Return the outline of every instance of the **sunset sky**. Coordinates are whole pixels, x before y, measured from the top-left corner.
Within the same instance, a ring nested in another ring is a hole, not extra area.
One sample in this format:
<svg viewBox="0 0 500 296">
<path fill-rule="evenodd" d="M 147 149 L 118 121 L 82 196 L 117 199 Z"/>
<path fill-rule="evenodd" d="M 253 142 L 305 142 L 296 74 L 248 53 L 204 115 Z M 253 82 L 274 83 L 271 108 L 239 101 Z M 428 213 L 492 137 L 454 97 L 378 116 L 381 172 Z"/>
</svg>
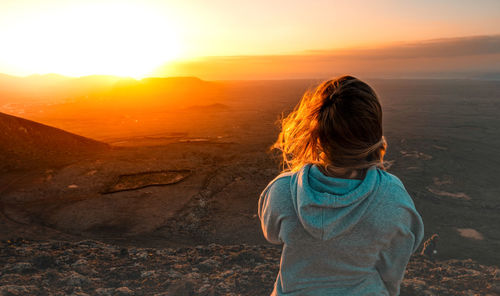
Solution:
<svg viewBox="0 0 500 296">
<path fill-rule="evenodd" d="M 314 74 L 316 68 L 307 70 L 313 74 L 294 74 L 283 66 L 292 62 L 307 68 L 311 57 L 334 57 L 336 62 L 332 65 L 341 71 L 371 67 L 374 53 L 378 61 L 381 55 L 402 54 L 408 59 L 408 46 L 415 56 L 439 48 L 456 53 L 467 43 L 469 51 L 455 55 L 455 60 L 441 61 L 446 69 L 461 71 L 474 64 L 474 71 L 500 71 L 500 49 L 496 49 L 500 38 L 500 0 L 465 1 L 447 0 L 398 1 L 394 0 L 366 1 L 357 0 L 351 1 L 269 1 L 265 0 L 245 1 L 215 0 L 170 1 L 150 0 L 123 1 L 61 0 L 1 0 L 0 5 L 0 73 L 23 76 L 34 74 L 55 73 L 71 76 L 102 74 L 138 77 L 161 75 L 196 75 L 211 78 L 224 78 L 221 71 L 240 68 L 241 78 L 253 77 L 269 63 L 273 63 L 275 77 L 300 77 Z M 459 55 L 470 56 L 460 69 L 455 67 Z M 367 56 L 372 57 L 369 63 L 353 63 Z M 326 60 L 316 60 L 314 67 Z M 244 72 L 251 64 L 253 68 Z"/>
</svg>

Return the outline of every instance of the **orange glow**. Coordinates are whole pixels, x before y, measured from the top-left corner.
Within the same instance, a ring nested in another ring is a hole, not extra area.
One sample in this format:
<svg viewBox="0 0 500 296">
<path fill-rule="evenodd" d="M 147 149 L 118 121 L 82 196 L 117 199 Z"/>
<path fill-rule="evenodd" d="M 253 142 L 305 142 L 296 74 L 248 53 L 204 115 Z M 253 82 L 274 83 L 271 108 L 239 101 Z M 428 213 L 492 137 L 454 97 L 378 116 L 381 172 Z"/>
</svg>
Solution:
<svg viewBox="0 0 500 296">
<path fill-rule="evenodd" d="M 34 74 L 55 73 L 70 76 L 79 76 L 101 74 L 141 78 L 148 76 L 197 75 L 205 70 L 205 60 L 214 61 L 214 57 L 276 56 L 281 57 L 302 55 L 317 51 L 376 48 L 425 40 L 471 36 L 492 36 L 500 34 L 499 1 L 480 0 L 473 2 L 448 3 L 432 1 L 356 0 L 347 2 L 326 0 L 308 1 L 272 1 L 260 0 L 250 1 L 212 0 L 70 0 L 0 0 L 0 73 L 22 76 Z M 277 76 L 286 78 L 293 69 L 285 69 Z M 183 71 L 195 65 L 198 70 L 192 73 Z M 206 75 L 206 77 L 221 77 L 225 75 Z M 265 60 L 264 73 L 269 64 Z M 223 66 L 229 62 L 225 58 Z M 314 76 L 324 76 L 321 72 Z"/>
<path fill-rule="evenodd" d="M 7 57 L 14 65 L 17 71 L 28 71 L 38 73 L 56 73 L 71 76 L 79 76 L 95 74 L 101 74 L 125 76 L 139 78 L 149 75 L 152 70 L 160 64 L 175 58 L 180 54 L 181 48 L 175 27 L 165 15 L 161 15 L 152 8 L 145 5 L 136 4 L 114 3 L 103 4 L 95 3 L 86 4 L 83 0 L 79 5 L 63 6 L 48 10 L 38 10 L 31 15 L 25 15 L 21 21 L 16 22 L 12 25 L 3 29 L 2 40 L 11 46 L 3 46 L 2 52 L 3 58 Z"/>
</svg>

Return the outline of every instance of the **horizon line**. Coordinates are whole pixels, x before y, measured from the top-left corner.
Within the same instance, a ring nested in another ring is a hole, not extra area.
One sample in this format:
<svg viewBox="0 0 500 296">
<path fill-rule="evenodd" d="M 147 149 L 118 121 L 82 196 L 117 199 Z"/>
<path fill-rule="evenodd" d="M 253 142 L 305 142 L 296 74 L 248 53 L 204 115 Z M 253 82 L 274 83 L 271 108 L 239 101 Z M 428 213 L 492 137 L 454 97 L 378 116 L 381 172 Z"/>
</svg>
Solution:
<svg viewBox="0 0 500 296">
<path fill-rule="evenodd" d="M 57 76 L 71 78 L 77 78 L 95 76 L 140 80 L 147 78 L 190 77 L 202 78 L 200 74 L 195 71 L 180 74 L 174 73 L 169 74 L 166 68 L 194 64 L 206 64 L 218 62 L 235 63 L 248 60 L 275 59 L 279 62 L 284 60 L 297 58 L 301 59 L 308 58 L 334 58 L 339 60 L 346 59 L 370 60 L 399 59 L 408 59 L 426 57 L 436 58 L 454 56 L 483 55 L 500 54 L 500 34 L 488 35 L 471 35 L 456 37 L 425 39 L 408 42 L 398 41 L 369 47 L 363 46 L 328 49 L 311 49 L 293 53 L 269 54 L 210 55 L 179 59 L 161 63 L 148 74 L 135 77 L 128 75 L 124 76 L 112 74 L 99 73 L 79 75 L 71 75 L 55 72 L 35 72 L 25 75 L 13 74 L 9 71 L 0 73 L 3 75 L 26 78 L 34 76 Z M 311 73 L 303 79 L 325 76 L 320 74 L 316 75 Z M 249 78 L 236 80 L 275 80 L 273 79 L 257 79 Z M 212 80 L 233 80 L 231 79 L 208 79 Z M 473 69 L 475 73 L 479 69 Z M 490 68 L 488 72 L 492 72 Z M 280 80 L 284 78 L 276 78 Z"/>
</svg>

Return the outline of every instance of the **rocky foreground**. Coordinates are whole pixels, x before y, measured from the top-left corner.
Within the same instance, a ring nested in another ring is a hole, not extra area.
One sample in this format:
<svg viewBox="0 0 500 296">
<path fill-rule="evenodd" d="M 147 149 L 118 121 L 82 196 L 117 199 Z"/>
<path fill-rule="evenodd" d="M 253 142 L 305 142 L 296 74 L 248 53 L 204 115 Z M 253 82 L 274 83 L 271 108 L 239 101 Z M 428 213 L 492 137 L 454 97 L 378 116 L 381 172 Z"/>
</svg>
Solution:
<svg viewBox="0 0 500 296">
<path fill-rule="evenodd" d="M 89 240 L 78 242 L 44 241 L 29 241 L 22 239 L 0 241 L 0 295 L 174 295 L 268 295 L 271 291 L 278 269 L 280 250 L 269 246 L 259 246 L 241 245 L 223 246 L 214 244 L 184 248 L 165 248 L 161 249 L 126 247 L 120 247 Z M 499 267 L 481 265 L 471 260 L 453 260 L 433 262 L 421 256 L 415 256 L 409 263 L 404 281 L 402 285 L 401 295 L 500 295 L 500 271 Z"/>
</svg>

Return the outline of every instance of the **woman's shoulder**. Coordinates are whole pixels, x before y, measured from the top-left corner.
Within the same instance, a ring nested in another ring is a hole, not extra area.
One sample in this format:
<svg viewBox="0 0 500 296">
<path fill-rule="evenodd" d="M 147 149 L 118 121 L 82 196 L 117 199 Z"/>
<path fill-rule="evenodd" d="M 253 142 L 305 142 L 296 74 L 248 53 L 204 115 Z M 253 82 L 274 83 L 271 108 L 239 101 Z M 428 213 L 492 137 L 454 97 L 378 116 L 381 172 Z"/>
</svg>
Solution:
<svg viewBox="0 0 500 296">
<path fill-rule="evenodd" d="M 378 171 L 381 177 L 381 180 L 384 185 L 389 186 L 396 186 L 406 191 L 406 189 L 403 183 L 400 178 L 393 174 L 381 169 L 377 168 Z"/>
<path fill-rule="evenodd" d="M 392 206 L 404 205 L 409 207 L 414 208 L 413 200 L 407 190 L 400 178 L 395 175 L 384 170 L 378 169 L 380 177 L 380 187 L 379 191 L 383 197 L 382 200 L 386 203 L 394 205 Z"/>
<path fill-rule="evenodd" d="M 282 172 L 276 177 L 271 181 L 269 183 L 264 190 L 263 189 L 262 195 L 266 194 L 272 191 L 272 192 L 285 193 L 290 191 L 290 183 L 291 179 L 294 174 L 293 172 Z"/>
<path fill-rule="evenodd" d="M 262 192 L 259 199 L 259 210 L 258 208 L 259 218 L 263 216 L 265 212 L 270 213 L 274 213 L 278 215 L 283 215 L 286 213 L 293 213 L 293 206 L 291 196 L 292 195 L 290 187 L 292 172 L 286 172 L 279 175 L 270 182 Z"/>
</svg>

